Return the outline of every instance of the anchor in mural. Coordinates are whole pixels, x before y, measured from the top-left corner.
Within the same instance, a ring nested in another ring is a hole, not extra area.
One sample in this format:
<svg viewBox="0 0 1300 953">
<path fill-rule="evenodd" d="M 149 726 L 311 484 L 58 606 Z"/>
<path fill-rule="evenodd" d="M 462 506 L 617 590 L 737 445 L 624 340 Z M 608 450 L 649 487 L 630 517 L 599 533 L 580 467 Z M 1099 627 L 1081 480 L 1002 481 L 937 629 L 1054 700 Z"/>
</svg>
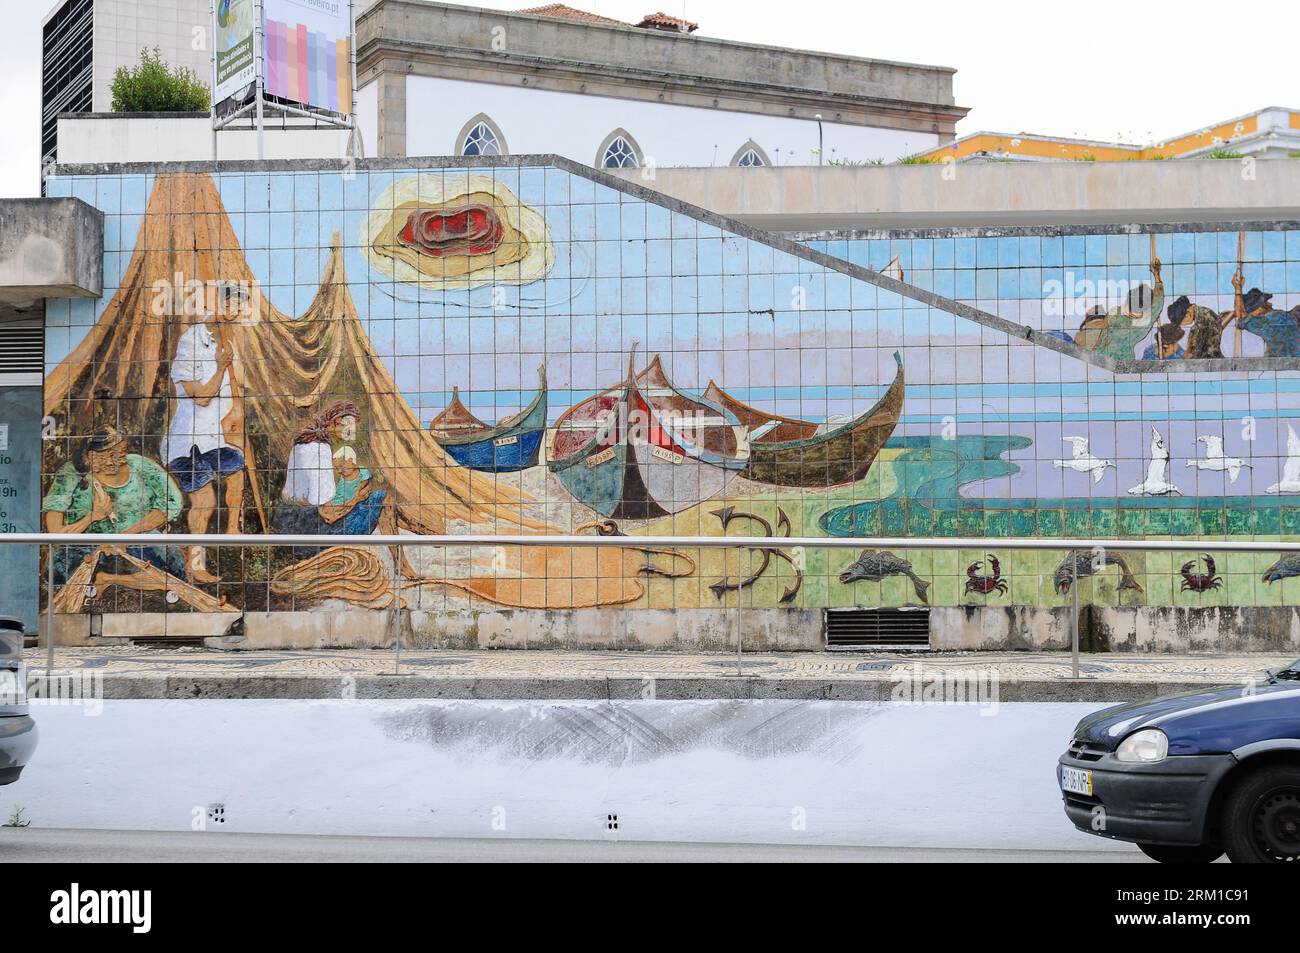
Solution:
<svg viewBox="0 0 1300 953">
<path fill-rule="evenodd" d="M 880 581 L 892 575 L 903 575 L 911 579 L 917 598 L 923 603 L 928 603 L 927 591 L 932 583 L 921 579 L 914 571 L 911 562 L 888 551 L 865 550 L 847 569 L 840 573 L 839 578 L 841 582 L 847 584 L 859 581 Z"/>
<path fill-rule="evenodd" d="M 1145 590 L 1137 580 L 1124 556 L 1105 550 L 1089 550 L 1080 549 L 1070 551 L 1053 573 L 1054 590 L 1061 595 L 1068 594 L 1075 580 L 1092 576 L 1105 567 L 1111 565 L 1117 566 L 1120 572 L 1119 590 L 1131 590 L 1140 593 Z"/>
<path fill-rule="evenodd" d="M 1183 581 L 1180 587 L 1180 591 L 1189 591 L 1200 593 L 1221 588 L 1223 583 L 1222 577 L 1216 574 L 1216 561 L 1208 554 L 1201 554 L 1201 558 L 1204 562 L 1206 571 L 1202 573 L 1192 572 L 1196 567 L 1196 560 L 1188 561 L 1181 566 L 1180 571 Z"/>
<path fill-rule="evenodd" d="M 763 547 L 749 547 L 751 552 L 759 553 L 762 557 L 759 566 L 743 579 L 732 581 L 725 577 L 710 586 L 710 590 L 720 599 L 727 591 L 737 591 L 753 585 L 767 571 L 773 555 L 787 562 L 795 574 L 795 586 L 785 588 L 778 602 L 785 604 L 795 600 L 802 585 L 803 573 L 790 554 L 783 549 Z M 742 518 L 753 520 L 763 527 L 766 537 L 775 538 L 773 526 L 766 518 L 754 513 L 739 511 L 730 505 L 711 512 L 720 520 L 724 534 L 733 519 Z M 785 527 L 784 537 L 790 537 L 792 527 L 789 518 L 782 508 L 777 507 L 777 527 Z"/>
</svg>

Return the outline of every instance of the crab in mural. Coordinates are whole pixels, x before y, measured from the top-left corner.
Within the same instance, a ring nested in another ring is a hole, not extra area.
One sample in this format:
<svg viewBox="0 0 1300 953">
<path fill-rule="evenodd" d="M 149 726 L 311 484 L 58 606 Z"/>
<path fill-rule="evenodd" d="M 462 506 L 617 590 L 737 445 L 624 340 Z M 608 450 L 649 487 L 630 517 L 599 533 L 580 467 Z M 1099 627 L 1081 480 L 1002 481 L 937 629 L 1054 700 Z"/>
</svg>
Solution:
<svg viewBox="0 0 1300 953">
<path fill-rule="evenodd" d="M 1216 561 L 1208 554 L 1200 554 L 1205 566 L 1205 573 L 1199 573 L 1193 572 L 1197 564 L 1195 560 L 1189 561 L 1183 564 L 1179 570 L 1183 580 L 1180 591 L 1189 591 L 1200 593 L 1221 588 L 1223 583 L 1222 577 L 1216 574 Z"/>
<path fill-rule="evenodd" d="M 991 554 L 986 554 L 986 558 L 992 573 L 988 575 L 979 574 L 979 570 L 985 565 L 982 561 L 977 561 L 969 565 L 966 570 L 967 580 L 963 592 L 987 595 L 995 591 L 1004 594 L 1008 592 L 1008 585 L 1000 571 L 1000 561 Z"/>
</svg>

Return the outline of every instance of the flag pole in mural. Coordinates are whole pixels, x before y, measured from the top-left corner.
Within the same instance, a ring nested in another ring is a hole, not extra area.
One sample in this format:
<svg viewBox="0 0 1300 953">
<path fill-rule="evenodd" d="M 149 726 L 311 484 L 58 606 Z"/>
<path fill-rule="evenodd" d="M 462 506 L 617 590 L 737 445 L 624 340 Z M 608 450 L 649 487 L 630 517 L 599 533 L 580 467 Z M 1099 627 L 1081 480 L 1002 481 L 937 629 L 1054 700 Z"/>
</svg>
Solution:
<svg viewBox="0 0 1300 953">
<path fill-rule="evenodd" d="M 216 132 L 242 119 L 250 120 L 258 135 L 258 158 L 264 158 L 264 127 L 267 114 L 308 119 L 314 123 L 354 129 L 355 97 L 355 62 L 353 6 L 351 0 L 214 0 L 212 8 L 214 37 L 212 117 L 214 133 L 213 150 L 216 159 Z"/>
</svg>

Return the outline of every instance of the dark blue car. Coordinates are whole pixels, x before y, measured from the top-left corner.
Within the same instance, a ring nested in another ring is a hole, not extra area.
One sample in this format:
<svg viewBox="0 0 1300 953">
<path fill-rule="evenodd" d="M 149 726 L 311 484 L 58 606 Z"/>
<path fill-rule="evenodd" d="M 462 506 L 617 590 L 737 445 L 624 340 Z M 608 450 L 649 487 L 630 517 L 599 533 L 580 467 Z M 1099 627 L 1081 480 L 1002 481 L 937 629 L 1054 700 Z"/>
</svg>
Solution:
<svg viewBox="0 0 1300 953">
<path fill-rule="evenodd" d="M 1233 862 L 1300 863 L 1300 664 L 1300 660 L 1285 669 L 1268 671 L 1267 681 L 1248 687 L 1218 688 L 1107 708 L 1081 719 L 1056 770 L 1067 816 L 1082 831 L 1137 844 L 1144 853 L 1160 862 L 1211 862 L 1226 853 Z"/>
</svg>

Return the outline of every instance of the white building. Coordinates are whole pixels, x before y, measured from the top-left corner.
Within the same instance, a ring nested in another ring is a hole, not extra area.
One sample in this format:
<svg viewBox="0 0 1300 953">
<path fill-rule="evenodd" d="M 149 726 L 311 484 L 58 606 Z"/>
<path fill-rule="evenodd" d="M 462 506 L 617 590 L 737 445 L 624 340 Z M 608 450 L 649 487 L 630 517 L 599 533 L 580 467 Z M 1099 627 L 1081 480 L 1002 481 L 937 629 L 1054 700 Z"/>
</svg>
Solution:
<svg viewBox="0 0 1300 953">
<path fill-rule="evenodd" d="M 734 42 L 700 35 L 695 24 L 662 14 L 650 14 L 638 23 L 624 23 L 558 4 L 507 12 L 420 0 L 378 0 L 357 19 L 359 114 L 368 152 L 380 156 L 555 153 L 598 167 L 772 165 L 891 161 L 952 140 L 955 124 L 967 111 L 953 103 L 951 69 Z"/>
</svg>

